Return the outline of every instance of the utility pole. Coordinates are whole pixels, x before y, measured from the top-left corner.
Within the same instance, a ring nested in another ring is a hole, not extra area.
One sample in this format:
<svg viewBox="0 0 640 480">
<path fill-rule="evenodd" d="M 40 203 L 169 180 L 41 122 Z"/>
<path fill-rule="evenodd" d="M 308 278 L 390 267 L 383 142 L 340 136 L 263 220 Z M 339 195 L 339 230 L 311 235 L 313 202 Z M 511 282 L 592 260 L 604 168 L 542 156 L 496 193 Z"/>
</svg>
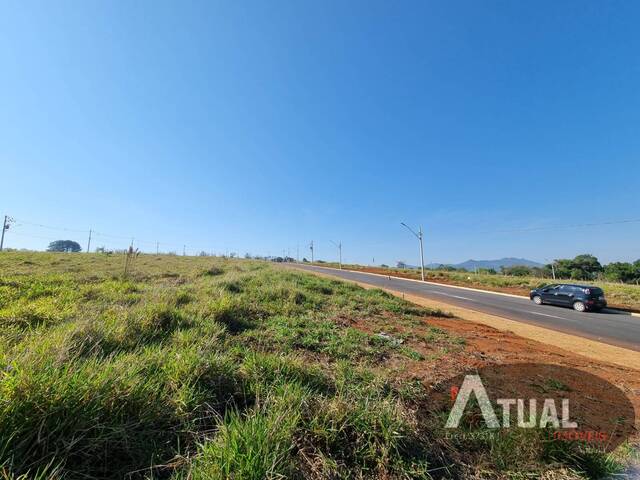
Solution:
<svg viewBox="0 0 640 480">
<path fill-rule="evenodd" d="M 156 242 L 156 255 L 159 255 L 159 242 Z"/>
<path fill-rule="evenodd" d="M 548 261 L 549 261 L 551 266 L 552 272 L 552 276 L 554 281 L 556 280 L 555 265 L 555 260 L 553 261 L 548 260 L 550 259 L 544 259 Z"/>
<path fill-rule="evenodd" d="M 297 244 L 296 249 L 296 263 L 300 263 L 299 260 L 299 244 Z"/>
<path fill-rule="evenodd" d="M 87 248 L 87 253 L 90 253 L 90 249 L 92 233 L 92 229 L 90 229 L 89 232 Z"/>
<path fill-rule="evenodd" d="M 311 258 L 311 263 L 314 263 L 314 244 L 313 239 L 310 244 Z"/>
<path fill-rule="evenodd" d="M 186 256 L 186 245 L 183 245 L 183 256 Z"/>
<path fill-rule="evenodd" d="M 418 238 L 420 246 L 421 271 L 421 277 L 423 282 L 425 279 L 424 259 L 423 250 L 423 236 L 422 227 L 419 227 L 418 234 L 414 231 L 408 226 L 403 222 L 401 222 L 401 226 L 402 225 L 409 230 L 412 234 Z"/>
<path fill-rule="evenodd" d="M 10 224 L 14 221 L 12 218 L 7 215 L 5 215 L 0 240 L 0 252 L 3 251 L 4 239 L 5 235 L 5 231 L 9 229 L 10 228 Z"/>
<path fill-rule="evenodd" d="M 339 253 L 339 269 L 342 270 L 342 246 L 341 242 L 337 243 L 330 240 L 338 249 Z"/>
</svg>

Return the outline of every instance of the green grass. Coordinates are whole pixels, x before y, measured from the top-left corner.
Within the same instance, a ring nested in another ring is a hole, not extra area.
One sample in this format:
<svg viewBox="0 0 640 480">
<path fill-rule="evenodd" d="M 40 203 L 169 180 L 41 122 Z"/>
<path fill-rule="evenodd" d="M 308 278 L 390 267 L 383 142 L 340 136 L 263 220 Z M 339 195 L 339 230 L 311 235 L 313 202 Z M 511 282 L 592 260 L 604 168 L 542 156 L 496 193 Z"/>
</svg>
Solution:
<svg viewBox="0 0 640 480">
<path fill-rule="evenodd" d="M 521 445 L 455 445 L 444 442 L 435 435 L 423 385 L 401 374 L 410 365 L 431 365 L 427 359 L 463 353 L 465 340 L 424 322 L 443 313 L 420 308 L 383 292 L 249 261 L 167 256 L 140 256 L 128 278 L 122 278 L 123 258 L 108 255 L 1 253 L 0 264 L 0 479 L 172 478 L 176 479 L 375 478 L 397 479 L 460 476 L 459 461 L 499 475 L 507 463 L 522 460 Z M 607 469 L 609 464 L 601 457 L 588 458 L 569 452 L 552 452 L 555 461 L 550 465 L 543 450 L 527 453 L 527 469 L 535 475 L 585 464 Z M 390 341 L 381 331 L 403 341 Z"/>
</svg>

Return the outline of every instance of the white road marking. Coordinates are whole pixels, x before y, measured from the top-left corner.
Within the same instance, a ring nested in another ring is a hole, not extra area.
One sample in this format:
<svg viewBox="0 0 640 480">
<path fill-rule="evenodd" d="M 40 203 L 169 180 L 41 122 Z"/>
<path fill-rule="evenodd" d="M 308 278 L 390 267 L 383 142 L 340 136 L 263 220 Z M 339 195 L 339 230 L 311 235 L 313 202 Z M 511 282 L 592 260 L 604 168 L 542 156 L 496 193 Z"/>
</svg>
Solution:
<svg viewBox="0 0 640 480">
<path fill-rule="evenodd" d="M 549 317 L 563 320 L 570 321 L 574 321 L 576 320 L 569 319 L 562 317 L 552 315 L 538 312 L 528 311 L 527 313 Z"/>
<path fill-rule="evenodd" d="M 472 301 L 476 301 L 476 300 L 466 297 L 455 295 L 447 295 L 454 298 L 455 298 L 467 300 Z"/>
<path fill-rule="evenodd" d="M 471 298 L 455 295 L 443 292 L 435 291 L 429 291 L 429 293 L 432 293 L 441 295 L 454 298 L 462 299 L 475 302 L 476 300 Z"/>
<path fill-rule="evenodd" d="M 392 276 L 386 274 L 382 274 L 367 272 L 356 270 L 346 270 L 349 272 L 362 275 L 368 275 L 382 277 L 389 280 L 394 279 L 408 281 L 425 285 L 432 285 L 442 287 L 459 289 L 478 292 L 523 299 L 529 299 L 529 296 L 523 295 L 518 295 L 475 288 L 465 287 L 457 285 L 446 284 L 428 281 L 423 281 L 416 279 Z M 340 269 L 329 267 L 311 266 L 311 271 L 314 268 L 332 270 L 338 270 Z M 640 317 L 640 312 L 624 312 L 636 317 Z"/>
</svg>

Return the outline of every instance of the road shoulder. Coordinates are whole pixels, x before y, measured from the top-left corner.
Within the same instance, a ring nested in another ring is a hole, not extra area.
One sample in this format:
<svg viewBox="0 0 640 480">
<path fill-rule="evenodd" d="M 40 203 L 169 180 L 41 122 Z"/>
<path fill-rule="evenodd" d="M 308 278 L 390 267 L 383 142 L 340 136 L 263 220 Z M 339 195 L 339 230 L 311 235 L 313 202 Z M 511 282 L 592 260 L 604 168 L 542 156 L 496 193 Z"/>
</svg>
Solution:
<svg viewBox="0 0 640 480">
<path fill-rule="evenodd" d="M 365 269 L 358 269 L 344 268 L 344 270 L 361 274 L 369 275 L 386 278 L 391 277 L 398 278 L 407 281 L 431 285 L 442 286 L 449 288 L 485 293 L 502 296 L 516 298 L 529 298 L 529 296 L 498 291 L 465 286 L 449 283 L 435 282 L 426 280 L 424 281 L 406 276 L 396 274 L 392 272 L 385 274 L 372 272 Z M 640 313 L 632 310 L 619 308 L 607 308 L 602 311 L 613 312 L 627 314 L 631 316 L 640 318 Z M 312 265 L 316 268 L 320 268 L 330 270 L 340 270 L 336 268 L 314 264 Z"/>
<path fill-rule="evenodd" d="M 583 356 L 598 362 L 605 362 L 624 367 L 640 370 L 640 352 L 635 351 L 556 331 L 465 308 L 458 307 L 445 303 L 397 291 L 387 288 L 382 288 L 365 283 L 346 279 L 335 276 L 328 272 L 319 272 L 306 269 L 297 269 L 297 270 L 317 275 L 357 284 L 365 288 L 379 288 L 403 299 L 422 306 L 447 311 L 459 318 L 477 324 L 485 325 L 500 331 L 509 333 L 553 347 L 561 354 L 571 354 Z M 289 268 L 296 268 L 294 265 Z"/>
</svg>

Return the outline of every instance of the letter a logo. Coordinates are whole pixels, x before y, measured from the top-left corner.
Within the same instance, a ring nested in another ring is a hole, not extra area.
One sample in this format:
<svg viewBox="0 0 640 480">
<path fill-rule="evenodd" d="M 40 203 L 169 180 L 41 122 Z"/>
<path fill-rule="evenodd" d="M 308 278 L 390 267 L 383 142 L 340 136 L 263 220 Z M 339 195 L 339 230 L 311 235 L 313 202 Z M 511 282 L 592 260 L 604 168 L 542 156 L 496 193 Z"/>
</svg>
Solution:
<svg viewBox="0 0 640 480">
<path fill-rule="evenodd" d="M 464 411 L 473 391 L 480 407 L 482 415 L 486 423 L 489 428 L 501 428 L 499 423 L 479 375 L 466 375 L 462 385 L 456 397 L 455 402 L 444 428 L 456 428 L 458 427 Z"/>
</svg>

